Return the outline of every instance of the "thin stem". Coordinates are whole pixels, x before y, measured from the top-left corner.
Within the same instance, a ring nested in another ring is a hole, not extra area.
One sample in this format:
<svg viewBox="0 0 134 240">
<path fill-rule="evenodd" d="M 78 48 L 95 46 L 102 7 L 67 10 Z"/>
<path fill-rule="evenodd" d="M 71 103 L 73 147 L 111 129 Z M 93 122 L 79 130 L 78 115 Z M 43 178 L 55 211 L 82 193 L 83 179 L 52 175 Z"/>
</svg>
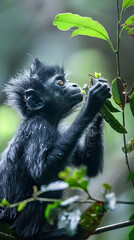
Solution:
<svg viewBox="0 0 134 240">
<path fill-rule="evenodd" d="M 10 235 L 6 233 L 0 232 L 0 237 L 1 235 L 2 239 L 8 239 L 6 240 L 10 239 L 13 240 L 17 240 L 17 238 L 16 237 L 11 235 L 10 233 Z"/>
<path fill-rule="evenodd" d="M 22 203 L 24 202 L 28 203 L 36 201 L 47 202 L 53 202 L 51 203 L 58 202 L 59 200 L 63 201 L 67 199 L 56 199 L 48 198 L 38 197 L 34 198 L 32 197 L 27 199 L 26 199 L 22 201 L 12 204 L 10 204 L 9 208 L 13 208 L 18 206 Z M 94 198 L 90 196 L 90 198 L 85 200 L 85 199 L 75 201 L 74 203 L 83 203 L 81 204 L 89 203 L 93 203 L 97 202 L 104 203 L 104 201 L 97 199 Z M 117 202 L 115 203 L 120 204 L 129 204 L 127 205 L 133 204 L 134 206 L 134 202 L 122 201 L 117 200 Z"/>
<path fill-rule="evenodd" d="M 116 53 L 116 51 L 113 46 L 111 41 L 110 40 L 108 41 L 110 45 L 113 52 Z"/>
<path fill-rule="evenodd" d="M 126 138 L 125 134 L 123 134 L 124 148 L 125 152 L 124 150 L 125 153 L 126 163 L 129 173 L 131 173 L 131 169 L 129 164 L 127 150 L 126 142 Z M 125 118 L 124 109 L 122 112 L 123 125 L 125 128 Z M 133 185 L 134 188 L 134 181 L 132 178 L 131 181 Z"/>
<path fill-rule="evenodd" d="M 134 225 L 134 220 L 130 220 L 132 221 L 127 221 L 123 222 L 110 225 L 98 228 L 95 230 L 94 234 L 98 234 L 113 230 L 126 227 L 129 226 Z"/>
<path fill-rule="evenodd" d="M 130 204 L 134 205 L 134 202 L 122 201 L 116 201 L 117 204 L 121 204 L 132 205 Z"/>
<path fill-rule="evenodd" d="M 120 64 L 120 45 L 121 29 L 121 25 L 122 15 L 123 11 L 122 10 L 120 14 L 119 1 L 120 0 L 117 0 L 117 21 L 118 19 L 117 26 L 117 44 L 116 57 L 117 69 L 117 73 L 118 77 L 121 77 Z M 123 136 L 124 146 L 125 154 L 126 164 L 128 168 L 129 173 L 131 173 L 131 169 L 129 165 L 127 152 L 126 141 L 126 136 L 124 132 Z M 125 118 L 124 109 L 122 112 L 123 125 L 125 128 Z M 132 180 L 133 188 L 134 186 L 134 180 Z"/>
<path fill-rule="evenodd" d="M 121 21 L 120 17 L 119 2 L 119 0 L 117 0 L 117 22 L 118 20 L 117 25 L 117 45 L 116 56 L 117 62 L 116 60 L 117 64 L 117 73 L 119 78 L 120 76 L 120 51 L 119 53 L 120 49 L 120 37 L 119 39 L 120 31 L 120 26 L 121 22 L 120 19 Z"/>
</svg>

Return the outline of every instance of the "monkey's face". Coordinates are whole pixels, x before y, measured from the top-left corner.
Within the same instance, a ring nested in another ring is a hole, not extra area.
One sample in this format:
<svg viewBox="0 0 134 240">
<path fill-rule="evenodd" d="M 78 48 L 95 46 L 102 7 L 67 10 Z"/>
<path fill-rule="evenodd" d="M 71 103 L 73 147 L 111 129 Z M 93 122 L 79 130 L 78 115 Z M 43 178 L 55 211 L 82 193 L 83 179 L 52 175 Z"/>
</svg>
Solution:
<svg viewBox="0 0 134 240">
<path fill-rule="evenodd" d="M 44 113 L 48 116 L 49 115 L 58 115 L 60 119 L 61 118 L 66 115 L 75 106 L 80 103 L 83 99 L 83 95 L 81 89 L 78 85 L 74 83 L 70 83 L 65 77 L 64 69 L 59 67 L 60 66 L 48 66 L 36 60 L 34 66 L 31 71 L 31 78 L 30 80 L 32 88 L 26 90 L 25 93 L 25 100 L 27 108 L 28 108 L 29 114 L 39 111 Z"/>
<path fill-rule="evenodd" d="M 31 88 L 25 91 L 25 101 L 29 112 L 30 113 L 28 114 L 41 112 L 48 116 L 48 115 L 53 116 L 57 115 L 57 117 L 62 118 L 62 117 L 67 115 L 73 107 L 80 103 L 83 99 L 83 95 L 81 89 L 77 84 L 73 83 L 71 83 L 64 78 L 64 76 L 52 76 L 54 77 L 40 81 L 33 79 L 30 80 L 33 82 L 33 88 Z"/>
<path fill-rule="evenodd" d="M 46 82 L 45 81 L 44 87 L 46 88 L 47 85 L 47 95 L 49 96 L 49 100 L 55 105 L 55 107 L 62 110 L 62 112 L 66 111 L 66 112 L 68 111 L 77 104 L 81 102 L 83 99 L 83 95 L 81 89 L 76 83 L 72 83 L 67 80 L 66 80 L 64 76 L 60 76 L 56 75 L 58 76 L 53 77 Z"/>
</svg>

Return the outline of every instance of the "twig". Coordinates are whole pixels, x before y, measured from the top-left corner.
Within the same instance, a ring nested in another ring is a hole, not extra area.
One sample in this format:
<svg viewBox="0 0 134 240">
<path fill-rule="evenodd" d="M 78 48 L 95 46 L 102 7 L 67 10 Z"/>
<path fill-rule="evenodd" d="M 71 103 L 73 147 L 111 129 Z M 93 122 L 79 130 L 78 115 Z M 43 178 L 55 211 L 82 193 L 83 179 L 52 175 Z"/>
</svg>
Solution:
<svg viewBox="0 0 134 240">
<path fill-rule="evenodd" d="M 126 227 L 133 225 L 134 225 L 134 220 L 130 220 L 132 221 L 127 221 L 123 222 L 110 225 L 98 228 L 95 230 L 94 234 L 98 234 L 113 230 Z"/>
<path fill-rule="evenodd" d="M 17 238 L 6 233 L 0 232 L 0 236 L 3 237 L 7 238 L 5 239 L 17 240 Z M 0 239 L 1 239 L 1 238 L 0 237 Z"/>
<path fill-rule="evenodd" d="M 124 201 L 116 201 L 117 204 L 125 204 L 128 205 L 126 204 L 130 205 L 134 205 L 134 202 Z"/>
<path fill-rule="evenodd" d="M 38 197 L 34 198 L 36 197 L 32 197 L 15 203 L 13 204 L 9 204 L 11 205 L 7 207 L 12 208 L 19 206 L 19 205 L 24 202 L 28 203 L 36 201 L 54 203 L 54 202 L 58 202 L 59 200 L 63 201 L 67 199 L 56 199 L 50 198 Z M 104 201 L 102 200 L 96 199 L 90 196 L 90 193 L 88 197 L 90 199 L 83 200 L 83 199 L 75 201 L 74 203 L 93 203 L 97 202 L 104 203 Z M 133 204 L 134 206 L 134 202 L 130 201 L 132 202 L 128 201 L 123 201 L 117 200 L 116 203 L 119 204 L 126 204 L 131 205 Z"/>
<path fill-rule="evenodd" d="M 116 60 L 117 64 L 117 72 L 119 78 L 120 76 L 120 51 L 119 53 L 120 49 L 120 40 L 119 36 L 120 32 L 120 26 L 121 22 L 120 15 L 119 4 L 119 0 L 117 0 L 117 22 L 118 20 L 117 25 L 117 47 L 116 54 L 117 62 Z"/>
<path fill-rule="evenodd" d="M 129 172 L 130 173 L 131 173 L 131 169 L 129 165 L 128 159 L 127 148 L 126 143 L 126 139 L 125 134 L 123 134 L 124 144 L 125 156 L 126 160 L 126 164 L 128 168 Z M 125 128 L 125 116 L 124 111 L 122 111 L 123 125 Z M 133 187 L 134 186 L 134 182 L 132 178 Z"/>
</svg>

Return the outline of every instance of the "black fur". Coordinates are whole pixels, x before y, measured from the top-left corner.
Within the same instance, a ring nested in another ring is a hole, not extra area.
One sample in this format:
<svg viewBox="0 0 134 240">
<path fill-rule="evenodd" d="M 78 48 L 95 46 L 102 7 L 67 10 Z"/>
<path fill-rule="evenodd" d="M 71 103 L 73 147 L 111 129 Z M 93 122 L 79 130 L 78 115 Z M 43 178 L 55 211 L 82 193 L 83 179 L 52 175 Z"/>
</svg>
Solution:
<svg viewBox="0 0 134 240">
<path fill-rule="evenodd" d="M 24 118 L 16 134 L 10 142 L 2 157 L 0 164 L 0 199 L 5 198 L 11 203 L 21 201 L 31 196 L 33 191 L 33 185 L 36 185 L 39 189 L 42 184 L 47 184 L 58 179 L 58 172 L 70 164 L 79 165 L 83 164 L 87 165 L 89 177 L 93 177 L 102 172 L 103 164 L 103 152 L 102 129 L 102 118 L 97 114 L 103 103 L 110 95 L 110 89 L 108 85 L 99 83 L 92 88 L 89 93 L 84 108 L 69 128 L 61 133 L 58 126 L 62 118 L 66 116 L 73 108 L 83 100 L 83 96 L 79 87 L 75 84 L 70 83 L 66 81 L 64 70 L 58 66 L 47 66 L 36 58 L 30 70 L 11 79 L 4 89 L 7 96 L 8 103 L 18 110 Z M 47 239 L 47 233 L 55 229 L 46 223 L 44 215 L 46 203 L 32 202 L 27 205 L 22 212 L 18 213 L 16 208 L 0 210 L 0 220 L 10 223 L 17 231 L 23 237 L 34 239 Z M 62 194 L 53 192 L 44 195 L 44 197 L 60 198 Z M 85 135 L 84 144 L 80 144 L 82 135 Z M 49 240 L 54 238 L 49 236 Z M 59 80 L 63 81 L 62 85 Z"/>
</svg>

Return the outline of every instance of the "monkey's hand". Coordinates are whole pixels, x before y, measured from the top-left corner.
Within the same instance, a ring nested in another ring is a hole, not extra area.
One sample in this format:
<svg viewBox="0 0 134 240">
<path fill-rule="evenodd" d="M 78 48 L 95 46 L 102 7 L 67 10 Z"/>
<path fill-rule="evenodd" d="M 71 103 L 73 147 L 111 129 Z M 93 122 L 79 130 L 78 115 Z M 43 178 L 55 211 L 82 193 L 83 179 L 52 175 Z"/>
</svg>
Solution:
<svg viewBox="0 0 134 240">
<path fill-rule="evenodd" d="M 99 111 L 105 100 L 111 97 L 111 91 L 109 85 L 108 86 L 106 79 L 104 83 L 104 81 L 104 79 L 100 79 L 89 91 L 88 93 L 86 106 L 85 108 L 85 112 L 88 117 L 94 118 L 94 117 Z M 101 82 L 102 80 L 103 80 L 103 82 Z"/>
<path fill-rule="evenodd" d="M 102 77 L 101 77 L 96 80 L 103 84 L 106 83 L 108 84 L 108 81 Z"/>
</svg>

